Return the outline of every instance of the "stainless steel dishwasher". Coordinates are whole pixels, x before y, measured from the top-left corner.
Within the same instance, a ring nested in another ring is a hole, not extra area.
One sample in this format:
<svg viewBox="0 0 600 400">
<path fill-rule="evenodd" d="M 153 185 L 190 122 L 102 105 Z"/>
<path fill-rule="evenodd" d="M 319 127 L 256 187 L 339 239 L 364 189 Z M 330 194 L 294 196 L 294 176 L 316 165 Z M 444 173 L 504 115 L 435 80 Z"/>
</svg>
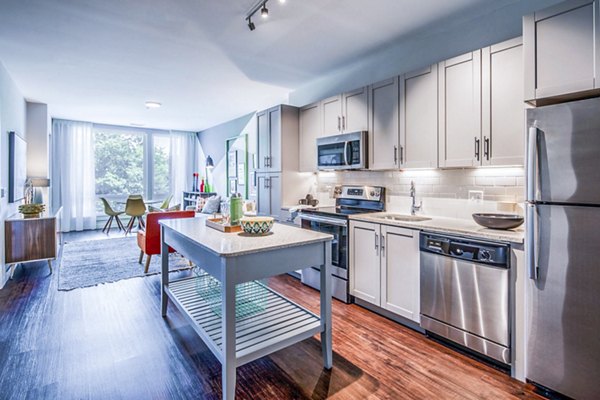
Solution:
<svg viewBox="0 0 600 400">
<path fill-rule="evenodd" d="M 420 298 L 421 326 L 425 330 L 504 364 L 511 364 L 510 345 L 510 319 L 509 304 L 510 254 L 508 245 L 435 234 L 421 233 L 420 240 L 421 259 L 420 266 Z"/>
</svg>

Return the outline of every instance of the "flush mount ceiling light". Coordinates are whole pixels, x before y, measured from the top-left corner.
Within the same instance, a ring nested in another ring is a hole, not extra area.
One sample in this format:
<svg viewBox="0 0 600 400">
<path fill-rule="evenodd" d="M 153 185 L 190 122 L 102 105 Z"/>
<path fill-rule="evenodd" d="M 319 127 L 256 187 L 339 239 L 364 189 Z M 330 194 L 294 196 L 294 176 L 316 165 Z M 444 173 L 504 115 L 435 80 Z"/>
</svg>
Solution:
<svg viewBox="0 0 600 400">
<path fill-rule="evenodd" d="M 145 105 L 147 109 L 152 109 L 159 108 L 163 105 L 161 103 L 153 101 L 147 101 L 146 100 Z"/>
<path fill-rule="evenodd" d="M 261 0 L 255 4 L 246 15 L 246 19 L 248 27 L 251 31 L 255 30 L 256 26 L 252 21 L 252 17 L 260 10 L 261 17 L 266 19 L 269 15 L 269 11 L 266 5 L 269 0 Z M 280 3 L 285 3 L 285 0 L 279 0 Z"/>
</svg>

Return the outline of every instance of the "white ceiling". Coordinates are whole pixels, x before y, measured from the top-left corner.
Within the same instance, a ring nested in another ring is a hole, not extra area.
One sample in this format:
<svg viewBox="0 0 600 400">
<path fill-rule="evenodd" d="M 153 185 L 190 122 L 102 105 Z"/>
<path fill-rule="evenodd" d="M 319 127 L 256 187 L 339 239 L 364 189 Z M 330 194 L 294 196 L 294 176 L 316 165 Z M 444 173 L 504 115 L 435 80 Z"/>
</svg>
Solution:
<svg viewBox="0 0 600 400">
<path fill-rule="evenodd" d="M 243 18 L 256 0 L 0 0 L 0 59 L 28 100 L 48 103 L 54 117 L 123 125 L 142 122 L 148 127 L 197 131 L 261 108 L 285 101 L 290 91 L 415 31 L 448 17 L 475 7 L 493 6 L 494 0 L 287 0 L 283 5 L 277 0 L 269 0 L 270 17 L 265 21 L 256 15 L 256 31 L 249 31 Z M 146 99 L 161 102 L 164 107 L 149 111 L 143 106 Z"/>
</svg>

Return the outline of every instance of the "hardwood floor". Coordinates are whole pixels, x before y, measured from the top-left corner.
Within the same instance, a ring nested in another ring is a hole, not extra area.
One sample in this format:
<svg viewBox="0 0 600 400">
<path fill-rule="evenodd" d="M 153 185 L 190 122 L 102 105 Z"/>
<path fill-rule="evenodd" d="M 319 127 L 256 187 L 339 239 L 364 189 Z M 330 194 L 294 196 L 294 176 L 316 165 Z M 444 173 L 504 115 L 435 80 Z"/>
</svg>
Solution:
<svg viewBox="0 0 600 400">
<path fill-rule="evenodd" d="M 167 320 L 159 316 L 159 276 L 138 278 L 66 292 L 57 291 L 57 272 L 49 276 L 45 263 L 32 263 L 17 268 L 14 278 L 0 292 L 0 399 L 218 399 L 221 395 L 220 364 L 174 308 L 170 307 Z M 539 398 L 529 385 L 524 385 L 501 372 L 455 352 L 411 330 L 359 307 L 333 301 L 333 330 L 334 368 L 330 371 L 323 370 L 319 341 L 313 338 L 238 368 L 236 396 L 240 399 L 494 399 Z M 318 293 L 288 275 L 270 279 L 269 285 L 312 311 L 318 312 Z M 104 237 L 95 233 L 68 235 L 65 240 L 78 240 Z"/>
</svg>

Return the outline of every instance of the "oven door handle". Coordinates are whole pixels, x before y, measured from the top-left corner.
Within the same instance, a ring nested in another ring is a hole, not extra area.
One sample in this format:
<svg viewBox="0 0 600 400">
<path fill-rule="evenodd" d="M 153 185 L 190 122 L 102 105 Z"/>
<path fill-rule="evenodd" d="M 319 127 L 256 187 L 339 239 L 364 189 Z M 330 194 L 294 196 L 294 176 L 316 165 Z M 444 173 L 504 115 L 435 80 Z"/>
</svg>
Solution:
<svg viewBox="0 0 600 400">
<path fill-rule="evenodd" d="M 301 220 L 305 220 L 313 222 L 317 222 L 324 223 L 337 226 L 345 227 L 347 226 L 347 222 L 348 221 L 339 219 L 313 215 L 301 214 L 300 216 Z"/>
</svg>

